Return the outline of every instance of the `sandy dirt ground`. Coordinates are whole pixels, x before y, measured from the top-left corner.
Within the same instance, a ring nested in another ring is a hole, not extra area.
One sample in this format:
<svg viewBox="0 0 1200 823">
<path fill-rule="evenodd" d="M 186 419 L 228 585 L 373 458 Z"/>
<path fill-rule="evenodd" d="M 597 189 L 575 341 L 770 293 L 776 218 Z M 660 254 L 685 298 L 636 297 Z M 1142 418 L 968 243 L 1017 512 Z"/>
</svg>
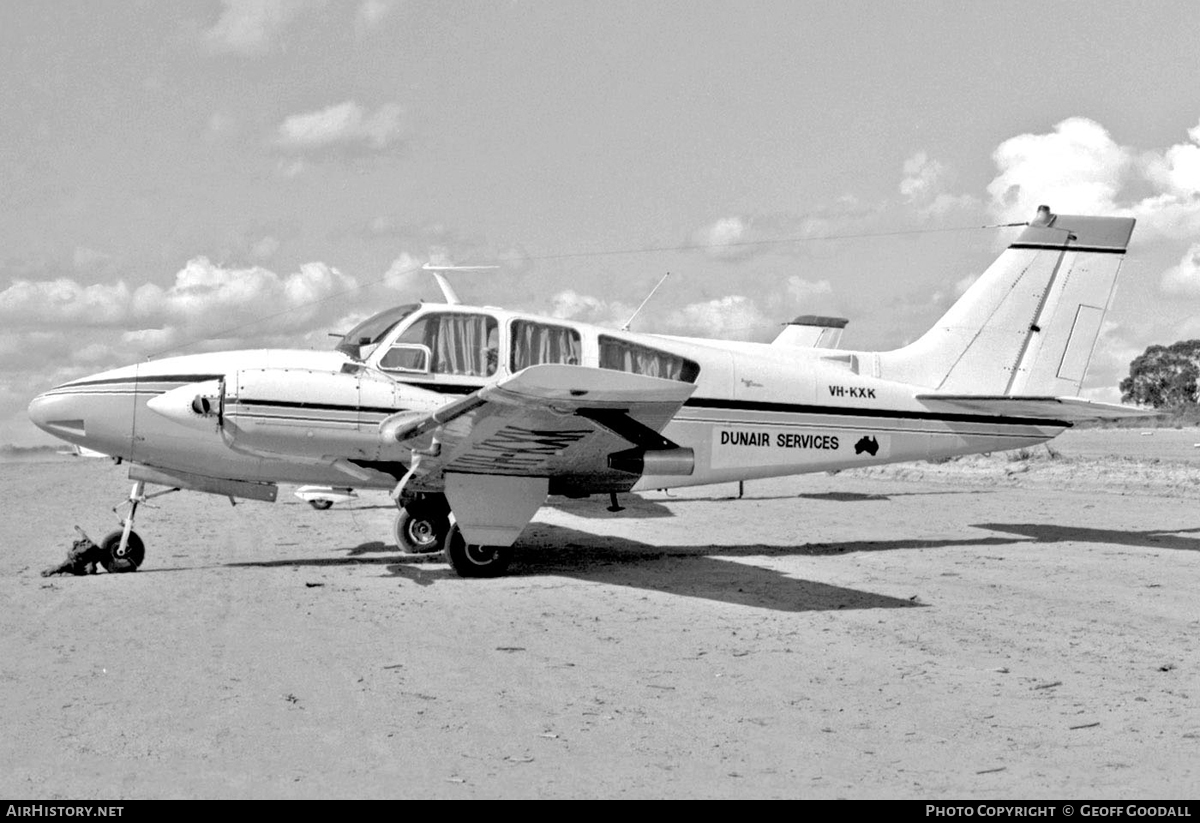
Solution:
<svg viewBox="0 0 1200 823">
<path fill-rule="evenodd" d="M 0 464 L 5 561 L 0 583 L 0 796 L 54 799 L 192 797 L 592 798 L 1195 798 L 1200 774 L 1200 430 L 1069 432 L 1046 450 L 748 483 L 742 500 L 732 485 L 627 498 L 628 510 L 612 516 L 599 498 L 544 508 L 520 542 L 508 577 L 463 581 L 438 559 L 408 560 L 390 545 L 391 506 L 382 492 L 319 513 L 281 489 L 280 503 L 239 503 L 200 494 L 166 495 L 138 515 L 149 556 L 139 573 L 44 579 L 37 572 L 65 557 L 77 523 L 97 538 L 117 522 L 109 510 L 127 492 L 126 467 L 89 459 Z"/>
</svg>

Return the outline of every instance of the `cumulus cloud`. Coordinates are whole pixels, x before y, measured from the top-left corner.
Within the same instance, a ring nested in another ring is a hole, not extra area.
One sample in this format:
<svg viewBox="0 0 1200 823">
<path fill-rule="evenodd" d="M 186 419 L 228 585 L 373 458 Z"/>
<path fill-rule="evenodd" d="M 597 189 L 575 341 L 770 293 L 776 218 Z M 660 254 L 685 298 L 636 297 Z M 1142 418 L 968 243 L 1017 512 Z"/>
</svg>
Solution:
<svg viewBox="0 0 1200 823">
<path fill-rule="evenodd" d="M 133 285 L 124 280 L 91 283 L 68 277 L 50 279 L 16 278 L 0 291 L 0 421 L 17 420 L 24 435 L 35 436 L 23 413 L 31 397 L 51 386 L 109 368 L 139 361 L 148 355 L 248 348 L 331 348 L 328 332 L 344 332 L 373 312 L 402 301 L 384 287 L 408 288 L 413 284 L 403 276 L 431 258 L 404 253 L 395 259 L 384 283 L 374 276 L 365 282 L 321 262 L 306 263 L 282 275 L 261 266 L 223 266 L 203 256 L 190 259 L 168 283 Z M 269 236 L 258 244 L 260 252 L 274 245 Z M 434 249 L 434 260 L 447 253 Z M 347 312 L 347 304 L 360 310 Z"/>
<path fill-rule="evenodd" d="M 1049 204 L 1056 212 L 1125 215 L 1139 218 L 1139 231 L 1134 241 L 1148 233 L 1185 240 L 1200 233 L 1200 124 L 1187 132 L 1188 140 L 1165 148 L 1142 151 L 1118 144 L 1102 125 L 1086 118 L 1076 117 L 1059 122 L 1048 134 L 1022 134 L 1002 142 L 993 155 L 999 173 L 988 187 L 993 212 L 1004 221 L 1030 220 L 1039 204 Z M 1139 197 L 1127 194 L 1132 188 L 1143 192 L 1148 186 L 1150 194 Z"/>
<path fill-rule="evenodd" d="M 1200 243 L 1194 243 L 1187 250 L 1179 262 L 1165 271 L 1161 281 L 1162 288 L 1166 293 L 1194 297 L 1200 296 Z"/>
<path fill-rule="evenodd" d="M 402 135 L 402 108 L 396 103 L 383 104 L 373 113 L 367 112 L 354 101 L 350 100 L 321 110 L 289 116 L 278 127 L 275 144 L 284 149 L 296 151 L 313 151 L 338 147 L 357 147 L 379 151 L 396 142 Z"/>
<path fill-rule="evenodd" d="M 899 189 L 905 201 L 924 217 L 941 217 L 953 211 L 973 208 L 978 205 L 977 198 L 964 194 L 957 195 L 944 191 L 948 174 L 946 165 L 929 157 L 925 151 L 919 151 L 908 158 L 903 165 L 903 176 Z"/>
<path fill-rule="evenodd" d="M 703 247 L 705 254 L 716 259 L 731 260 L 744 259 L 752 255 L 756 248 L 752 245 L 747 245 L 749 228 L 746 220 L 739 216 L 721 217 L 693 233 L 691 240 L 693 244 Z"/>
<path fill-rule="evenodd" d="M 634 331 L 645 331 L 713 338 L 750 340 L 767 338 L 776 332 L 778 323 L 773 319 L 766 317 L 752 299 L 741 295 L 729 295 L 711 300 L 692 303 L 665 313 L 648 308 L 639 314 L 632 327 Z M 612 301 L 568 289 L 551 296 L 549 314 L 554 317 L 618 328 L 632 316 L 636 306 L 617 301 Z"/>
<path fill-rule="evenodd" d="M 568 289 L 554 294 L 550 300 L 550 315 L 557 318 L 573 320 L 611 327 L 619 326 L 629 319 L 636 307 L 617 301 L 608 301 Z"/>
<path fill-rule="evenodd" d="M 426 261 L 419 258 L 407 252 L 403 252 L 392 262 L 384 276 L 384 284 L 389 288 L 395 290 L 403 290 L 409 287 L 415 280 L 415 275 Z"/>
<path fill-rule="evenodd" d="M 127 340 L 136 342 L 143 331 L 173 328 L 188 336 L 206 338 L 240 323 L 251 323 L 272 314 L 286 313 L 272 328 L 278 331 L 305 329 L 316 319 L 316 303 L 358 285 L 354 279 L 320 262 L 306 263 L 295 272 L 283 277 L 262 267 L 224 268 L 201 256 L 190 260 L 167 288 L 147 283 L 132 290 L 125 282 L 85 285 L 68 278 L 45 281 L 17 280 L 0 294 L 0 322 L 11 328 L 59 327 L 66 323 L 76 327 L 130 327 Z"/>
<path fill-rule="evenodd" d="M 693 303 L 671 313 L 667 321 L 669 327 L 680 334 L 713 338 L 749 340 L 763 338 L 777 330 L 778 322 L 765 316 L 753 300 L 741 295 L 728 295 L 707 301 Z"/>
<path fill-rule="evenodd" d="M 923 150 L 908 158 L 903 165 L 904 176 L 900 185 L 900 192 L 909 203 L 931 199 L 936 194 L 940 179 L 945 173 L 945 165 L 930 158 Z"/>
<path fill-rule="evenodd" d="M 131 306 L 132 320 L 155 326 L 174 325 L 194 334 L 214 333 L 233 324 L 252 323 L 258 318 L 285 313 L 273 327 L 282 330 L 303 329 L 312 323 L 317 312 L 316 303 L 337 293 L 356 288 L 356 280 L 323 263 L 314 262 L 301 265 L 298 271 L 284 277 L 259 266 L 241 269 L 220 267 L 203 256 L 191 260 L 177 273 L 173 284 L 165 289 L 153 284 L 143 285 L 134 292 Z"/>
<path fill-rule="evenodd" d="M 270 51 L 287 25 L 297 16 L 316 4 L 300 0 L 222 0 L 224 8 L 216 23 L 203 33 L 203 39 L 209 50 L 215 53 L 237 53 L 245 55 L 259 55 Z"/>
<path fill-rule="evenodd" d="M 1129 150 L 1117 144 L 1100 124 L 1087 118 L 1073 117 L 1059 123 L 1048 134 L 1023 134 L 1005 140 L 993 153 L 993 159 L 1000 172 L 987 187 L 993 208 L 1002 219 L 1015 221 L 1031 219 L 1039 204 L 1048 203 L 1059 213 L 1111 214 L 1117 210 L 1116 197 L 1132 167 L 1133 157 Z"/>
<path fill-rule="evenodd" d="M 60 278 L 46 281 L 15 280 L 10 287 L 0 293 L 0 320 L 11 328 L 42 325 L 105 326 L 116 324 L 126 320 L 131 293 L 124 280 L 113 284 L 96 284 L 85 286 L 70 278 Z"/>
<path fill-rule="evenodd" d="M 883 209 L 880 204 L 863 204 L 848 194 L 826 208 L 802 214 L 790 213 L 756 213 L 752 215 L 731 215 L 718 218 L 692 231 L 687 242 L 710 258 L 730 262 L 740 262 L 765 254 L 815 256 L 827 255 L 841 236 L 866 232 Z"/>
<path fill-rule="evenodd" d="M 1189 142 L 1174 145 L 1161 152 L 1147 152 L 1139 158 L 1140 167 L 1147 180 L 1154 186 L 1156 193 L 1135 204 L 1132 212 L 1141 220 L 1147 222 L 1158 232 L 1168 237 L 1188 238 L 1200 233 L 1200 124 L 1188 131 Z"/>
</svg>

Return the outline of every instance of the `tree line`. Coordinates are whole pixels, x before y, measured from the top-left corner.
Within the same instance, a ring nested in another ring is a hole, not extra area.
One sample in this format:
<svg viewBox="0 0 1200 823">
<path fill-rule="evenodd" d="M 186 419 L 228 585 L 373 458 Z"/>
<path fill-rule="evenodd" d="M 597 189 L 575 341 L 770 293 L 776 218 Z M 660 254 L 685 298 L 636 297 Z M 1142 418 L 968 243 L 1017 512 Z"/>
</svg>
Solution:
<svg viewBox="0 0 1200 823">
<path fill-rule="evenodd" d="M 1123 402 L 1160 409 L 1173 409 L 1180 410 L 1198 403 L 1198 381 L 1200 377 L 1200 340 L 1177 341 L 1169 346 L 1151 345 L 1130 364 L 1129 376 L 1123 379 L 1119 385 Z"/>
</svg>

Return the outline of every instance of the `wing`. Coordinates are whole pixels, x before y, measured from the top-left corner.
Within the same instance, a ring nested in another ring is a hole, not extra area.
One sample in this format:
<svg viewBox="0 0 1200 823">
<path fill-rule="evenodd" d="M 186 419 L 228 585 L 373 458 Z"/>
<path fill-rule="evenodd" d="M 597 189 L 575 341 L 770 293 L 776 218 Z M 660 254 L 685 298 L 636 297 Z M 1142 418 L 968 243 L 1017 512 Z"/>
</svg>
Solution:
<svg viewBox="0 0 1200 823">
<path fill-rule="evenodd" d="M 413 448 L 419 457 L 407 481 L 414 492 L 440 490 L 446 472 L 551 478 L 552 494 L 579 491 L 625 491 L 633 485 L 644 468 L 652 466 L 657 474 L 665 466 L 687 475 L 691 472 L 692 454 L 660 434 L 695 388 L 692 384 L 642 375 L 577 366 L 539 365 L 450 403 L 432 413 L 418 416 L 408 411 L 388 418 L 380 425 L 383 437 Z"/>
<path fill-rule="evenodd" d="M 1073 423 L 1095 420 L 1156 416 L 1158 412 L 1120 405 L 1091 401 L 1077 397 L 1050 397 L 1007 395 L 994 395 L 920 394 L 915 398 L 931 408 L 948 407 L 956 411 L 963 410 L 981 414 L 1058 421 Z"/>
</svg>

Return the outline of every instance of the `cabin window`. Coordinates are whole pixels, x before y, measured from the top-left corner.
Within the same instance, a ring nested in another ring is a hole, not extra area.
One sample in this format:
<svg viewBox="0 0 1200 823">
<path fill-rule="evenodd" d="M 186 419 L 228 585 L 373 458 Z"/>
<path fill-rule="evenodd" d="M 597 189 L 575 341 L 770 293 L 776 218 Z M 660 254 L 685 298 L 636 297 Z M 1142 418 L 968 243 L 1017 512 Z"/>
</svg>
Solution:
<svg viewBox="0 0 1200 823">
<path fill-rule="evenodd" d="M 411 358 L 414 347 L 423 346 L 430 352 L 429 371 L 434 374 L 445 374 L 482 377 L 489 377 L 495 374 L 498 360 L 499 342 L 497 321 L 491 315 L 456 313 L 436 313 L 421 317 L 400 335 L 394 343 L 400 351 L 397 358 Z M 387 369 L 387 354 L 379 367 Z"/>
<path fill-rule="evenodd" d="M 579 365 L 581 358 L 581 336 L 576 330 L 568 327 L 518 320 L 512 323 L 511 352 L 511 369 L 514 373 L 527 367 L 540 364 L 558 364 Z"/>
<path fill-rule="evenodd" d="M 699 365 L 693 361 L 667 352 L 601 335 L 599 339 L 600 368 L 628 372 L 684 382 L 694 383 L 699 373 Z"/>
<path fill-rule="evenodd" d="M 369 353 L 369 348 L 376 345 L 400 322 L 419 308 L 419 304 L 407 304 L 386 310 L 371 317 L 356 326 L 343 336 L 336 349 L 356 359 L 363 360 Z"/>
<path fill-rule="evenodd" d="M 430 372 L 431 355 L 430 350 L 422 344 L 400 344 L 391 346 L 380 361 L 379 367 L 383 370 L 425 374 Z"/>
</svg>

